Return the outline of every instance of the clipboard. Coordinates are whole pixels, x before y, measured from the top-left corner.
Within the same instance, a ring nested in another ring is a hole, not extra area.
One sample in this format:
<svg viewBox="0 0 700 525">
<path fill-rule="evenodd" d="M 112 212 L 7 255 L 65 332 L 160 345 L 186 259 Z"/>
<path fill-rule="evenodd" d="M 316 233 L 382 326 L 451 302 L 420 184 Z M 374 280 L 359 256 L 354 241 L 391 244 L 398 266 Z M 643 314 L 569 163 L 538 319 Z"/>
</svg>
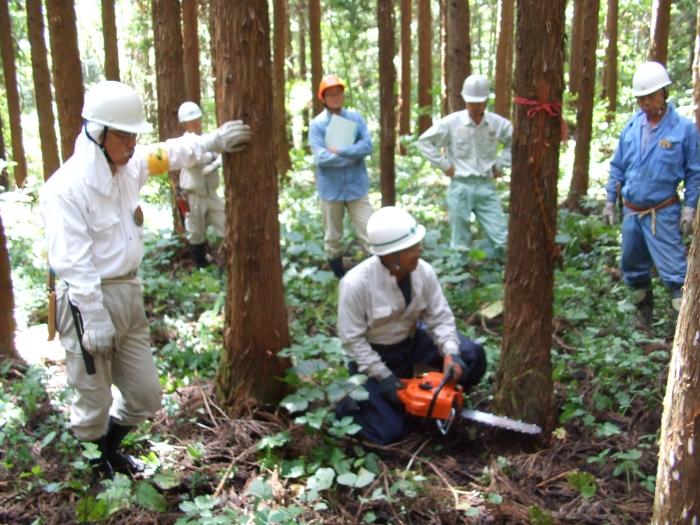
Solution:
<svg viewBox="0 0 700 525">
<path fill-rule="evenodd" d="M 325 140 L 327 148 L 339 149 L 343 149 L 352 145 L 355 141 L 358 124 L 350 119 L 333 114 L 330 119 L 330 122 L 327 128 L 325 136 Z"/>
</svg>

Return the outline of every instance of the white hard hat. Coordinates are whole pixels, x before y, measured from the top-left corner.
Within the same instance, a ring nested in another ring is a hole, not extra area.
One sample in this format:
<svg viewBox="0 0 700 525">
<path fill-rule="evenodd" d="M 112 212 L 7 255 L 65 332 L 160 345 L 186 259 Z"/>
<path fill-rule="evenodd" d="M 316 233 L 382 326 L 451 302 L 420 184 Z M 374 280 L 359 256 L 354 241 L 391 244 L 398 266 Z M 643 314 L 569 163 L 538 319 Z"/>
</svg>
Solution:
<svg viewBox="0 0 700 525">
<path fill-rule="evenodd" d="M 672 82 L 665 67 L 660 62 L 651 61 L 641 64 L 634 74 L 632 84 L 632 91 L 635 98 L 653 93 L 671 84 Z"/>
<path fill-rule="evenodd" d="M 178 113 L 178 119 L 179 123 L 189 122 L 198 119 L 202 117 L 202 112 L 199 106 L 194 102 L 190 101 L 186 101 L 179 106 Z"/>
<path fill-rule="evenodd" d="M 461 94 L 466 103 L 476 103 L 485 102 L 488 98 L 490 94 L 489 91 L 489 85 L 488 80 L 484 75 L 474 74 L 467 77 L 464 81 Z"/>
<path fill-rule="evenodd" d="M 146 121 L 142 103 L 138 94 L 134 89 L 127 85 L 116 81 L 101 81 L 94 85 L 86 94 L 82 114 L 85 120 L 103 125 L 109 128 L 124 131 L 130 133 L 145 133 L 152 131 L 152 126 Z"/>
<path fill-rule="evenodd" d="M 392 206 L 388 206 L 379 209 L 372 214 L 367 223 L 367 231 L 371 253 L 379 256 L 394 253 L 413 246 L 421 241 L 425 235 L 425 226 L 417 224 L 414 218 L 406 211 L 400 208 Z"/>
</svg>

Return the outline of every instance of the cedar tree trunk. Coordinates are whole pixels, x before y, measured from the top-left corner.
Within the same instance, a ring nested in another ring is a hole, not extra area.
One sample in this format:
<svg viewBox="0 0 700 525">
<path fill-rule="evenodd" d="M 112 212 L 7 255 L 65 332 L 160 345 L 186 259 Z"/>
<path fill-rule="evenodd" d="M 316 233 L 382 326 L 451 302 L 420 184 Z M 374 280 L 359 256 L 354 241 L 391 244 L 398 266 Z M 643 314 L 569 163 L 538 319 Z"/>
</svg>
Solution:
<svg viewBox="0 0 700 525">
<path fill-rule="evenodd" d="M 102 0 L 102 24 L 104 44 L 105 64 L 105 78 L 108 80 L 120 81 L 118 43 L 114 0 Z"/>
<path fill-rule="evenodd" d="M 197 0 L 182 0 L 182 23 L 183 45 L 183 56 L 185 83 L 185 98 L 200 105 L 201 98 L 200 91 L 199 47 L 198 26 L 198 17 Z"/>
<path fill-rule="evenodd" d="M 581 63 L 581 59 L 582 41 L 583 35 L 586 29 L 583 26 L 583 12 L 585 5 L 585 0 L 573 1 L 574 6 L 573 13 L 573 17 L 571 27 L 571 36 L 569 44 L 570 57 L 569 68 L 569 93 L 574 95 L 579 93 L 579 78 Z"/>
<path fill-rule="evenodd" d="M 649 59 L 659 62 L 665 65 L 667 60 L 669 34 L 670 26 L 670 18 L 671 0 L 654 0 L 652 8 L 651 33 L 650 40 Z"/>
<path fill-rule="evenodd" d="M 289 13 L 287 0 L 276 0 L 273 4 L 274 28 L 273 38 L 274 40 L 273 83 L 274 113 L 274 136 L 276 148 L 277 169 L 278 175 L 284 175 L 291 168 L 290 149 L 287 130 L 286 95 L 285 64 Z"/>
<path fill-rule="evenodd" d="M 411 55 L 412 51 L 411 40 L 411 29 L 412 11 L 411 0 L 401 0 L 400 6 L 401 20 L 400 54 L 401 62 L 401 78 L 400 83 L 401 87 L 399 105 L 399 136 L 411 135 Z M 406 150 L 402 143 L 400 143 L 400 151 L 401 155 L 406 155 Z"/>
<path fill-rule="evenodd" d="M 465 78 L 471 74 L 471 64 L 470 60 L 471 52 L 469 29 L 469 11 L 468 2 L 461 0 L 446 0 L 446 47 L 447 59 L 445 75 L 447 99 L 447 113 L 451 113 L 464 108 L 464 101 L 461 96 L 461 89 Z"/>
<path fill-rule="evenodd" d="M 13 314 L 14 310 L 14 302 L 9 255 L 1 216 L 0 219 L 0 358 L 6 358 L 9 356 L 16 357 L 16 351 L 14 343 L 15 323 Z"/>
<path fill-rule="evenodd" d="M 394 87 L 396 80 L 396 73 L 393 61 L 395 53 L 395 26 L 393 0 L 377 0 L 377 12 L 379 47 L 379 82 L 380 104 L 380 177 L 382 200 L 382 206 L 394 205 L 396 200 L 395 189 L 395 155 L 396 137 L 395 133 L 396 117 L 395 113 L 396 99 L 394 92 Z"/>
<path fill-rule="evenodd" d="M 608 5 L 606 19 L 606 34 L 607 42 L 605 64 L 603 72 L 603 84 L 602 97 L 608 100 L 608 104 L 606 120 L 613 123 L 617 109 L 617 73 L 618 33 L 618 0 L 608 0 Z"/>
<path fill-rule="evenodd" d="M 430 2 L 426 1 L 418 1 L 417 6 L 418 30 L 418 60 L 419 64 L 418 81 L 418 128 L 419 134 L 427 130 L 432 124 L 432 35 Z"/>
<path fill-rule="evenodd" d="M 312 99 L 313 115 L 315 116 L 323 110 L 323 102 L 317 98 L 318 89 L 323 75 L 321 31 L 320 27 L 321 19 L 321 13 L 320 0 L 309 0 L 308 4 L 309 16 L 309 40 L 311 59 L 311 67 Z"/>
<path fill-rule="evenodd" d="M 500 0 L 499 5 L 499 26 L 496 56 L 495 83 L 495 91 L 494 112 L 510 120 L 511 108 L 512 76 L 513 68 L 513 42 L 514 20 L 514 0 Z"/>
</svg>

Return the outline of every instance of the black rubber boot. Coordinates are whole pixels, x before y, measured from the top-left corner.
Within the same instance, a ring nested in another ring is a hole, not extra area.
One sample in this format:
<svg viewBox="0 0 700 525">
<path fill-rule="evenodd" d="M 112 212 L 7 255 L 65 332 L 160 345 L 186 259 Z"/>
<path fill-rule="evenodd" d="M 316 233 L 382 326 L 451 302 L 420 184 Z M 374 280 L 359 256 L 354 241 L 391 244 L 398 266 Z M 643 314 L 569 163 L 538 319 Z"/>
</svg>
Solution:
<svg viewBox="0 0 700 525">
<path fill-rule="evenodd" d="M 90 441 L 95 444 L 96 444 L 101 454 L 100 458 L 91 459 L 89 462 L 91 466 L 93 474 L 92 475 L 92 482 L 93 484 L 102 479 L 114 479 L 114 470 L 111 464 L 107 458 L 106 449 L 106 436 L 102 436 L 99 440 Z"/>
<path fill-rule="evenodd" d="M 651 327 L 653 315 L 653 307 L 654 305 L 653 292 L 650 285 L 639 287 L 634 287 L 632 294 L 632 301 L 637 309 L 636 314 L 636 326 L 641 329 L 645 330 L 649 330 Z"/>
<path fill-rule="evenodd" d="M 200 244 L 190 244 L 190 251 L 191 257 L 195 265 L 199 268 L 203 268 L 207 266 L 208 262 L 206 256 L 206 243 L 202 243 Z"/>
<path fill-rule="evenodd" d="M 337 278 L 340 279 L 346 274 L 345 270 L 343 266 L 343 262 L 342 257 L 338 257 L 333 259 L 328 259 L 329 266 Z"/>
<path fill-rule="evenodd" d="M 107 434 L 104 438 L 105 444 L 105 455 L 114 472 L 118 472 L 133 475 L 144 471 L 145 467 L 144 463 L 130 455 L 121 453 L 117 450 L 123 439 L 133 428 L 133 427 L 118 424 L 110 417 Z"/>
</svg>

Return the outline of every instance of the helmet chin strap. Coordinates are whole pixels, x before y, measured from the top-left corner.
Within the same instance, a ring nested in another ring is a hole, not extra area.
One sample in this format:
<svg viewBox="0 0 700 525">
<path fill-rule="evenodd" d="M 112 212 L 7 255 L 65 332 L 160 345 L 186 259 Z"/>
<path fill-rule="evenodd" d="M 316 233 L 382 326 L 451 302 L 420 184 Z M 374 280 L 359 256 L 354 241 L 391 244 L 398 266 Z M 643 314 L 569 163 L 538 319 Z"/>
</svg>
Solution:
<svg viewBox="0 0 700 525">
<path fill-rule="evenodd" d="M 83 128 L 88 139 L 100 148 L 106 159 L 110 165 L 114 164 L 108 152 L 104 145 L 104 139 L 106 134 L 109 129 L 106 125 L 101 137 L 101 141 L 99 144 L 91 135 L 87 129 L 87 122 L 84 121 Z"/>
</svg>

